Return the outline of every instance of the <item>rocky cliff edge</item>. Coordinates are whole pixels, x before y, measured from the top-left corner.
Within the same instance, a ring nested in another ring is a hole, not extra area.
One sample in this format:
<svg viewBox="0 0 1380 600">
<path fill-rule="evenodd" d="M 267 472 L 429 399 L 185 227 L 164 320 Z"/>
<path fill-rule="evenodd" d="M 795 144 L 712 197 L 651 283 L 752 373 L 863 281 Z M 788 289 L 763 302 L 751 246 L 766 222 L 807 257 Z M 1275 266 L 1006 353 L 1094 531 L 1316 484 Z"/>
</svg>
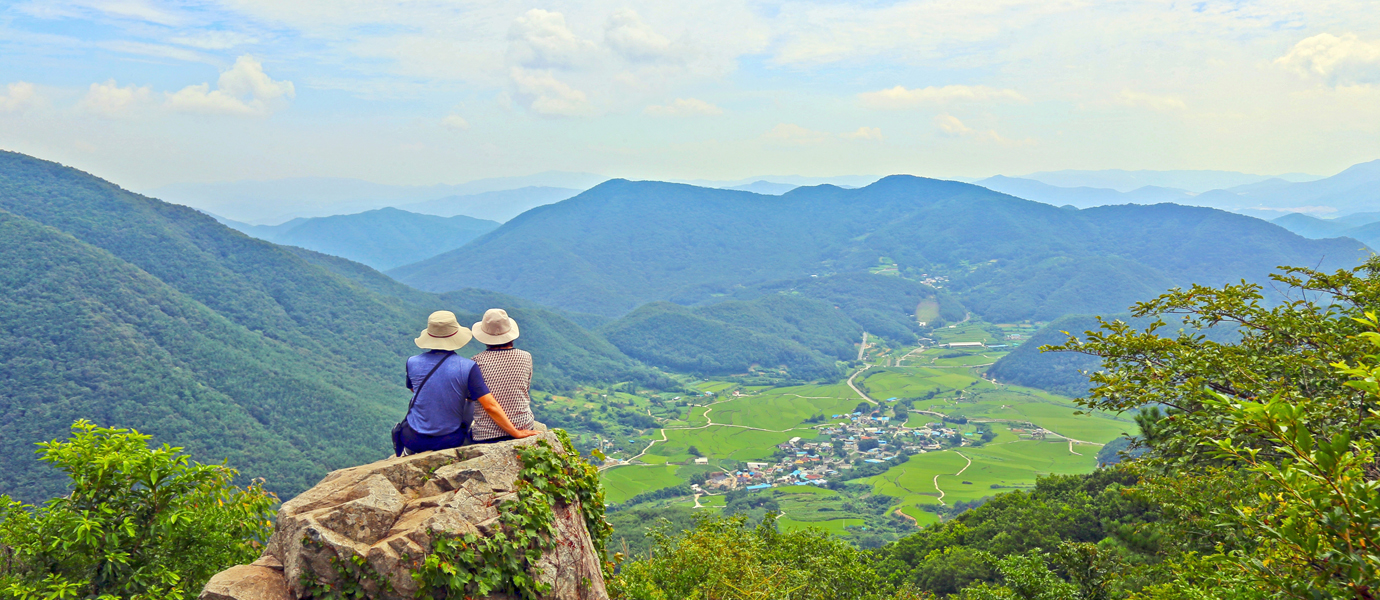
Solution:
<svg viewBox="0 0 1380 600">
<path fill-rule="evenodd" d="M 200 600 L 294 600 L 361 591 L 368 597 L 389 600 L 418 597 L 420 585 L 414 574 L 421 570 L 440 541 L 451 541 L 451 548 L 473 548 L 471 567 L 454 564 L 454 555 L 431 563 L 430 574 L 458 571 L 462 582 L 484 564 L 480 549 L 485 541 L 523 539 L 534 532 L 515 532 L 502 521 L 502 513 L 524 510 L 518 488 L 533 482 L 519 479 L 525 467 L 518 449 L 546 443 L 557 453 L 565 454 L 557 433 L 547 432 L 521 440 L 410 455 L 332 472 L 315 486 L 281 506 L 275 531 L 263 556 L 253 564 L 233 567 L 214 576 L 202 592 Z M 544 598 L 567 600 L 602 600 L 607 598 L 599 557 L 579 503 L 538 494 L 535 499 L 548 498 L 553 517 L 532 540 L 541 555 L 535 563 L 519 558 Z M 507 594 L 490 592 L 489 598 L 507 598 Z"/>
</svg>

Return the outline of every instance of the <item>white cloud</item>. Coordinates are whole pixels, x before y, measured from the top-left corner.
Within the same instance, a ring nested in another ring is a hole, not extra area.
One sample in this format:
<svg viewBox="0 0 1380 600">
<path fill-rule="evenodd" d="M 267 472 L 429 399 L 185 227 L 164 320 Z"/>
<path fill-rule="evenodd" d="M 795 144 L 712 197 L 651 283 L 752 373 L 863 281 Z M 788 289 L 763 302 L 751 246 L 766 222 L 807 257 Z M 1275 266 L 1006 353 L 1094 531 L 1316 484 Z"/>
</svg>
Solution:
<svg viewBox="0 0 1380 600">
<path fill-rule="evenodd" d="M 941 87 L 932 86 L 912 90 L 899 85 L 892 88 L 871 92 L 862 93 L 858 95 L 863 105 L 870 108 L 889 109 L 906 108 L 924 104 L 944 104 L 958 102 L 1027 101 L 1023 95 L 1013 89 L 1000 89 L 983 86 L 949 85 Z"/>
<path fill-rule="evenodd" d="M 1340 36 L 1324 33 L 1301 40 L 1285 55 L 1275 60 L 1275 64 L 1303 75 L 1317 75 L 1334 84 L 1380 81 L 1380 41 L 1366 42 L 1351 32 Z"/>
<path fill-rule="evenodd" d="M 113 78 L 104 83 L 92 83 L 78 106 L 84 112 L 106 117 L 115 118 L 128 116 L 142 106 L 149 104 L 153 98 L 152 90 L 146 86 L 141 87 L 131 84 L 121 88 Z"/>
<path fill-rule="evenodd" d="M 556 79 L 550 71 L 532 71 L 516 67 L 511 70 L 511 77 L 520 100 L 536 113 L 549 116 L 586 116 L 594 112 L 584 92 L 574 88 Z"/>
<path fill-rule="evenodd" d="M 469 129 L 469 123 L 464 118 L 454 114 L 452 114 L 443 118 L 441 122 L 442 126 L 446 128 L 459 131 Z"/>
<path fill-rule="evenodd" d="M 881 129 L 876 127 L 868 127 L 864 126 L 855 131 L 847 133 L 841 134 L 841 137 L 848 139 L 866 140 L 879 141 L 883 139 Z"/>
<path fill-rule="evenodd" d="M 762 139 L 773 142 L 797 145 L 808 145 L 817 144 L 825 141 L 831 136 L 826 133 L 805 128 L 798 125 L 787 123 L 781 123 L 762 135 Z"/>
<path fill-rule="evenodd" d="M 605 40 L 611 49 L 628 60 L 652 62 L 680 62 L 681 57 L 671 40 L 657 32 L 641 19 L 635 11 L 628 9 L 621 9 L 614 12 L 608 20 L 605 31 Z"/>
<path fill-rule="evenodd" d="M 176 25 L 186 20 L 183 16 L 163 9 L 146 0 L 41 0 L 18 5 L 19 10 L 30 15 L 48 19 L 89 17 L 94 14 L 119 19 L 138 21 L 160 25 Z"/>
<path fill-rule="evenodd" d="M 118 40 L 99 43 L 100 47 L 117 52 L 157 58 L 164 58 L 189 62 L 196 62 L 212 64 L 214 62 L 210 58 L 200 53 L 172 46 L 158 44 Z"/>
<path fill-rule="evenodd" d="M 1116 98 L 1117 103 L 1127 106 L 1145 108 L 1156 111 L 1163 112 L 1182 110 L 1187 110 L 1186 102 L 1176 97 L 1168 96 L 1159 96 L 1136 92 L 1125 88 Z"/>
<path fill-rule="evenodd" d="M 708 102 L 693 98 L 682 98 L 665 105 L 650 105 L 643 110 L 644 114 L 654 116 L 701 116 L 718 115 L 723 113 L 722 109 Z"/>
<path fill-rule="evenodd" d="M 231 31 L 212 30 L 189 33 L 170 38 L 169 42 L 185 46 L 208 50 L 221 50 L 230 49 L 238 46 L 258 43 L 259 39 L 247 35 Z"/>
<path fill-rule="evenodd" d="M 31 83 L 21 81 L 9 84 L 5 95 L 0 96 L 0 113 L 20 112 L 36 106 L 40 102 L 40 97 L 37 92 L 35 86 Z"/>
<path fill-rule="evenodd" d="M 286 99 L 296 96 L 292 82 L 272 80 L 263 70 L 261 63 L 252 57 L 246 55 L 238 58 L 233 67 L 220 75 L 216 90 L 210 90 L 209 84 L 192 85 L 168 96 L 165 105 L 169 109 L 182 112 L 252 116 L 269 114 Z"/>
<path fill-rule="evenodd" d="M 948 114 L 940 114 L 935 117 L 934 124 L 939 131 L 951 137 L 962 137 L 991 142 L 1006 146 L 1015 146 L 1032 144 L 1034 140 L 1012 140 L 1000 135 L 994 130 L 977 130 L 968 126 L 955 116 Z"/>
<path fill-rule="evenodd" d="M 589 62 L 596 45 L 579 37 L 568 28 L 563 14 L 539 9 L 531 9 L 512 23 L 508 31 L 509 54 L 517 64 L 536 68 L 573 67 Z"/>
</svg>

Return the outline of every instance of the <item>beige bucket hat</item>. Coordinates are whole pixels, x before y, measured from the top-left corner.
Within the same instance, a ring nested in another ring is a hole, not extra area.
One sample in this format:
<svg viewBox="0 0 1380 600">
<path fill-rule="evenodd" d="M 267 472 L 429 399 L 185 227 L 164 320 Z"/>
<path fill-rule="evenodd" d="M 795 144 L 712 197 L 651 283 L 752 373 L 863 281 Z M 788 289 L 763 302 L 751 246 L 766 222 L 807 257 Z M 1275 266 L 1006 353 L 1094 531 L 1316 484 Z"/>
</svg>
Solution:
<svg viewBox="0 0 1380 600">
<path fill-rule="evenodd" d="M 487 310 L 481 321 L 473 325 L 473 334 L 475 339 L 487 345 L 499 345 L 508 343 L 519 337 L 519 329 L 517 323 L 509 317 L 505 310 L 496 308 Z"/>
<path fill-rule="evenodd" d="M 473 337 L 471 331 L 459 325 L 455 315 L 449 311 L 436 311 L 429 316 L 427 327 L 414 342 L 419 348 L 426 349 L 454 351 L 466 345 Z"/>
</svg>

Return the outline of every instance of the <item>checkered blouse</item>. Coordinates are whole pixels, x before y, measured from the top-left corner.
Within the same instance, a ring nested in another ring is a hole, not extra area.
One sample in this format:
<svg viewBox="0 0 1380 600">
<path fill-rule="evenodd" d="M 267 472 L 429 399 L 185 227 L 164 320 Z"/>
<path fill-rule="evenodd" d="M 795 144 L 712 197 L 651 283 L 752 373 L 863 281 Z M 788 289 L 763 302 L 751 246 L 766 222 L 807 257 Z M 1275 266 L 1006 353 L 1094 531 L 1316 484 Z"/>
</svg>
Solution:
<svg viewBox="0 0 1380 600">
<path fill-rule="evenodd" d="M 490 390 L 512 424 L 518 429 L 530 429 L 535 421 L 530 405 L 530 387 L 533 370 L 531 354 L 522 350 L 509 348 L 498 350 L 486 350 L 474 356 L 473 360 L 477 363 Z M 472 428 L 472 439 L 485 440 L 507 435 L 482 408 L 476 407 Z"/>
</svg>

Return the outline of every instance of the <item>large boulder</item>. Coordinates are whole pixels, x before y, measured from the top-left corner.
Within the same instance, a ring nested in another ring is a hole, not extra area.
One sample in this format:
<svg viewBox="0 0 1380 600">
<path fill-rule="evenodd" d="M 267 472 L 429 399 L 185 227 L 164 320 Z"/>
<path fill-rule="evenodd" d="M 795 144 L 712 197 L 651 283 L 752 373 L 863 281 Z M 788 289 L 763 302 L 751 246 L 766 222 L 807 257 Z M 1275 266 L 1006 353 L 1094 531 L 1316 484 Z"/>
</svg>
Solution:
<svg viewBox="0 0 1380 600">
<path fill-rule="evenodd" d="M 436 536 L 491 535 L 500 527 L 499 516 L 504 504 L 516 498 L 515 485 L 522 467 L 515 448 L 544 441 L 559 450 L 562 444 L 552 432 L 520 440 L 412 455 L 332 472 L 316 486 L 283 504 L 264 558 L 254 565 L 235 567 L 213 577 L 200 600 L 281 600 L 309 598 L 314 587 L 328 586 L 339 590 L 345 576 L 362 585 L 371 597 L 392 600 L 415 597 L 418 587 L 411 575 L 430 551 Z M 544 597 L 563 600 L 598 600 L 607 598 L 600 565 L 603 557 L 597 556 L 578 504 L 555 505 L 556 543 L 533 568 L 532 575 L 552 588 Z"/>
</svg>

